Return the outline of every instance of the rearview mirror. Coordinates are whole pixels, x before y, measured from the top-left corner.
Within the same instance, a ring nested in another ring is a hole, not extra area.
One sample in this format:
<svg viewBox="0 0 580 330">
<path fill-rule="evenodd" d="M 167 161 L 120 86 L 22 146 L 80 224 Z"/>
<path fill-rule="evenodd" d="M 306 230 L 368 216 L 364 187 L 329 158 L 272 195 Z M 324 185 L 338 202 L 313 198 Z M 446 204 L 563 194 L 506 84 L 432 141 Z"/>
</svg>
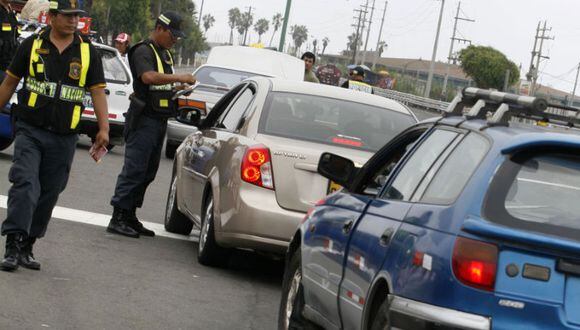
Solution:
<svg viewBox="0 0 580 330">
<path fill-rule="evenodd" d="M 318 173 L 332 181 L 348 189 L 353 179 L 358 171 L 353 161 L 349 159 L 330 153 L 323 153 L 320 158 L 317 171 Z"/>
<path fill-rule="evenodd" d="M 201 110 L 194 108 L 186 107 L 182 107 L 180 108 L 179 108 L 177 116 L 176 115 L 176 120 L 181 123 L 191 126 L 197 126 L 200 124 L 201 120 Z"/>
</svg>

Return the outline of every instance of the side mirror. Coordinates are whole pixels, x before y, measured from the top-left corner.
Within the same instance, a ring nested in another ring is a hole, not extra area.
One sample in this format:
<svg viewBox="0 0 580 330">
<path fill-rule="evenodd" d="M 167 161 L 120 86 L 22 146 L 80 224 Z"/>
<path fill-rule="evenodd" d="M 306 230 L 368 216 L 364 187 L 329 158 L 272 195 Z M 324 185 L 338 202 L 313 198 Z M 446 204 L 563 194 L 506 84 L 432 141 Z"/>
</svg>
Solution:
<svg viewBox="0 0 580 330">
<path fill-rule="evenodd" d="M 323 153 L 320 158 L 317 171 L 318 173 L 332 181 L 348 189 L 358 171 L 353 161 L 349 159 L 330 153 Z"/>
<path fill-rule="evenodd" d="M 194 108 L 186 107 L 183 107 L 179 108 L 178 113 L 176 117 L 176 120 L 181 123 L 191 126 L 198 126 L 201 122 L 201 110 Z"/>
</svg>

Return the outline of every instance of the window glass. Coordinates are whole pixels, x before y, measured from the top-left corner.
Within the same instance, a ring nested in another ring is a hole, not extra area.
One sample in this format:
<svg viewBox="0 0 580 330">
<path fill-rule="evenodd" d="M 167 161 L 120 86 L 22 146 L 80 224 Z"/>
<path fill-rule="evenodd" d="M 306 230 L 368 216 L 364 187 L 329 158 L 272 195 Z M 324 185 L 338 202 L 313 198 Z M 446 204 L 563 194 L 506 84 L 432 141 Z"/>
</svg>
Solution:
<svg viewBox="0 0 580 330">
<path fill-rule="evenodd" d="M 390 140 L 415 122 L 411 115 L 392 110 L 360 103 L 352 102 L 319 96 L 294 93 L 274 92 L 270 94 L 267 109 L 263 112 L 261 120 L 261 132 L 268 134 L 356 149 L 376 152 Z"/>
<path fill-rule="evenodd" d="M 398 174 L 393 183 L 386 191 L 382 198 L 408 201 L 412 196 L 419 183 L 425 175 L 449 145 L 458 135 L 458 133 L 445 130 L 437 130 L 430 135 L 414 152 Z"/>
<path fill-rule="evenodd" d="M 130 81 L 129 74 L 122 63 L 120 58 L 116 56 L 116 53 L 112 51 L 101 49 L 99 49 L 101 56 L 104 72 L 106 82 L 113 83 L 128 84 Z"/>
<path fill-rule="evenodd" d="M 236 130 L 238 124 L 242 116 L 249 105 L 253 99 L 254 93 L 250 88 L 246 88 L 241 94 L 238 98 L 232 105 L 223 118 L 221 122 L 222 126 L 220 127 L 230 130 Z"/>
<path fill-rule="evenodd" d="M 248 72 L 234 70 L 208 66 L 206 66 L 199 69 L 195 74 L 197 81 L 201 83 L 214 86 L 218 86 L 230 88 L 238 84 L 244 80 L 251 77 L 256 76 L 263 76 Z"/>
<path fill-rule="evenodd" d="M 422 198 L 422 202 L 440 204 L 447 204 L 451 203 L 456 199 L 479 164 L 487 152 L 488 148 L 488 143 L 482 136 L 472 133 L 467 136 L 452 153 L 439 170 L 431 182 Z"/>
</svg>

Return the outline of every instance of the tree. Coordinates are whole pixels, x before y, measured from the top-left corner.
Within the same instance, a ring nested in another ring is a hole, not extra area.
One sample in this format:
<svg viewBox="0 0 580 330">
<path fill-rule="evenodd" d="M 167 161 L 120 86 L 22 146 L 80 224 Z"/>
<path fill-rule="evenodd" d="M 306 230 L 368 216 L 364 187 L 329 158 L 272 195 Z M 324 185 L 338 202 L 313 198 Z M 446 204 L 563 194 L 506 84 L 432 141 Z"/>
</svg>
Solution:
<svg viewBox="0 0 580 330">
<path fill-rule="evenodd" d="M 324 37 L 322 41 L 322 46 L 323 46 L 322 50 L 322 54 L 324 54 L 325 50 L 327 47 L 330 41 L 328 37 Z"/>
<path fill-rule="evenodd" d="M 239 31 L 240 35 L 243 34 L 243 39 L 242 44 L 245 45 L 246 41 L 246 36 L 249 29 L 252 26 L 253 22 L 253 14 L 250 12 L 245 12 L 241 14 L 238 24 L 238 33 Z"/>
<path fill-rule="evenodd" d="M 273 33 L 269 44 L 270 48 L 272 45 L 273 39 L 276 33 L 281 26 L 283 18 L 283 16 L 279 13 L 278 13 L 273 16 L 272 21 L 273 29 Z"/>
<path fill-rule="evenodd" d="M 266 19 L 262 18 L 258 20 L 254 26 L 254 30 L 258 33 L 259 37 L 259 43 L 261 43 L 261 36 L 267 32 L 269 28 L 269 21 Z"/>
<path fill-rule="evenodd" d="M 205 29 L 205 34 L 207 34 L 207 31 L 212 27 L 215 22 L 215 18 L 210 14 L 205 14 L 202 19 L 203 23 L 204 31 Z"/>
<path fill-rule="evenodd" d="M 308 38 L 308 29 L 303 25 L 293 25 L 291 28 L 291 35 L 295 45 L 294 54 L 296 54 L 302 45 Z"/>
<path fill-rule="evenodd" d="M 491 88 L 499 90 L 503 89 L 506 72 L 510 70 L 510 78 L 507 84 L 510 86 L 516 83 L 520 78 L 519 70 L 516 64 L 508 59 L 503 53 L 491 47 L 477 46 L 472 45 L 460 51 L 459 58 L 463 70 L 468 76 L 472 78 L 478 87 L 487 89 Z"/>
<path fill-rule="evenodd" d="M 239 9 L 237 8 L 231 8 L 228 12 L 228 24 L 230 28 L 230 39 L 229 44 L 233 44 L 233 31 L 239 24 L 241 13 Z"/>
<path fill-rule="evenodd" d="M 346 55 L 352 54 L 355 52 L 358 47 L 362 46 L 362 42 L 361 37 L 357 39 L 357 35 L 353 32 L 352 34 L 348 36 L 347 49 L 342 53 Z"/>
</svg>

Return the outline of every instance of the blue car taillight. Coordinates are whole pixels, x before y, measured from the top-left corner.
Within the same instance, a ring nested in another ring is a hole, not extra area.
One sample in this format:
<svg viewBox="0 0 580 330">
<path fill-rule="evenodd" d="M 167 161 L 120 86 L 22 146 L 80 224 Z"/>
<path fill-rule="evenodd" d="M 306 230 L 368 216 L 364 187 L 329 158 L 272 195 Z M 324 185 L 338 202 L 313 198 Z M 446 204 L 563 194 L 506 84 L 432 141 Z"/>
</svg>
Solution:
<svg viewBox="0 0 580 330">
<path fill-rule="evenodd" d="M 493 291 L 495 286 L 498 257 L 498 248 L 496 245 L 461 237 L 458 237 L 455 244 L 452 260 L 453 271 L 456 277 L 463 283 L 469 286 L 488 291 Z"/>
</svg>

